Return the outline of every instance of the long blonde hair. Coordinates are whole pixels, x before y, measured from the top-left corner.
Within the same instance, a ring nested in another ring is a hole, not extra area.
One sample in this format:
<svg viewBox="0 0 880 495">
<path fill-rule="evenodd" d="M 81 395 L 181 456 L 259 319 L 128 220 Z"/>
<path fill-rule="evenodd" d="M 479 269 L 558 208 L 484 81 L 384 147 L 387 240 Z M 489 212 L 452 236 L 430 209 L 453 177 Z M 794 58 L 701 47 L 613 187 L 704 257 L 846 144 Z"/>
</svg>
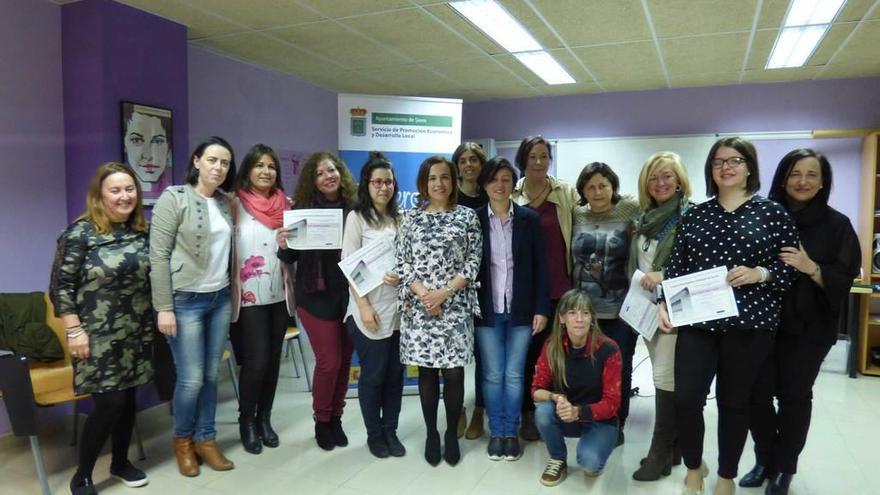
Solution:
<svg viewBox="0 0 880 495">
<path fill-rule="evenodd" d="M 102 192 L 102 186 L 105 179 L 115 173 L 122 173 L 131 177 L 135 185 L 137 196 L 134 209 L 126 222 L 135 232 L 147 232 L 147 224 L 142 203 L 143 194 L 140 183 L 131 168 L 123 163 L 115 162 L 108 162 L 99 166 L 91 178 L 86 196 L 86 211 L 78 218 L 91 220 L 98 234 L 107 234 L 113 231 L 113 226 L 104 206 Z"/>
<path fill-rule="evenodd" d="M 667 166 L 676 177 L 680 189 L 683 196 L 683 205 L 687 202 L 691 195 L 691 188 L 687 172 L 683 164 L 681 157 L 676 153 L 669 151 L 661 151 L 651 155 L 643 166 L 638 180 L 639 202 L 642 209 L 646 210 L 657 207 L 655 200 L 650 195 L 648 189 L 648 184 L 650 177 L 656 170 L 662 166 Z"/>
<path fill-rule="evenodd" d="M 561 316 L 571 310 L 578 310 L 587 311 L 591 318 L 590 328 L 587 335 L 586 352 L 594 359 L 594 349 L 596 341 L 605 338 L 599 326 L 591 299 L 585 291 L 578 289 L 570 289 L 559 300 L 553 322 L 552 333 L 548 339 L 546 355 L 551 372 L 554 388 L 561 390 L 568 385 L 566 378 L 566 351 L 564 342 L 567 337 L 567 330 L 560 320 Z"/>
</svg>

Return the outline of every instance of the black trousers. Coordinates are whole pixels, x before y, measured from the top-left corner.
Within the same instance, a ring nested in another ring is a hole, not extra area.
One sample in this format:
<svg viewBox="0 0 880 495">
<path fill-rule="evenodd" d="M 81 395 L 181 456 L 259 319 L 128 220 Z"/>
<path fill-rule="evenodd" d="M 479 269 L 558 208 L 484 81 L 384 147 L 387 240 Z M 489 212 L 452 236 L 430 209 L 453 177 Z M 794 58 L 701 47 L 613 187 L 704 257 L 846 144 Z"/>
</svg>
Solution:
<svg viewBox="0 0 880 495">
<path fill-rule="evenodd" d="M 690 469 L 698 469 L 702 462 L 705 427 L 703 412 L 713 378 L 717 378 L 715 391 L 718 408 L 718 475 L 725 478 L 735 478 L 749 428 L 749 407 L 753 388 L 761 368 L 771 349 L 773 336 L 770 330 L 731 328 L 725 331 L 711 331 L 688 326 L 679 327 L 676 349 L 675 372 L 675 397 L 677 413 L 676 424 L 678 431 L 678 439 L 685 465 Z"/>
<path fill-rule="evenodd" d="M 234 331 L 238 333 L 235 337 L 241 351 L 239 358 L 241 367 L 240 374 L 240 398 L 239 411 L 241 416 L 254 417 L 257 413 L 270 412 L 272 408 L 278 381 L 283 343 L 289 318 L 284 301 L 275 304 L 245 307 L 241 308 L 238 322 Z"/>
<path fill-rule="evenodd" d="M 85 421 L 80 441 L 79 460 L 78 468 L 74 476 L 74 480 L 80 480 L 86 477 L 91 477 L 95 464 L 108 437 L 112 437 L 112 455 L 111 466 L 124 466 L 128 461 L 128 451 L 135 421 L 136 408 L 135 397 L 136 388 L 132 387 L 124 390 L 92 394 L 95 406 L 93 411 Z"/>
<path fill-rule="evenodd" d="M 618 345 L 619 350 L 621 354 L 622 365 L 621 370 L 621 403 L 618 411 L 619 427 L 622 430 L 628 417 L 630 407 L 634 352 L 637 342 L 637 333 L 627 324 L 622 320 L 618 318 L 614 319 L 599 319 L 599 325 L 601 330 Z"/>
<path fill-rule="evenodd" d="M 750 428 L 754 442 L 757 463 L 776 471 L 792 474 L 796 473 L 798 457 L 805 445 L 810 424 L 812 407 L 812 389 L 819 372 L 821 364 L 830 350 L 830 346 L 817 344 L 796 335 L 779 332 L 770 355 L 765 362 L 753 391 L 750 413 Z M 774 408 L 773 400 L 774 394 L 778 400 L 778 408 Z"/>
<path fill-rule="evenodd" d="M 364 335 L 355 322 L 353 316 L 346 319 L 346 327 L 352 340 L 360 363 L 360 373 L 358 379 L 358 399 L 367 432 L 368 438 L 381 437 L 384 432 L 396 432 L 401 408 L 403 383 L 403 366 L 400 362 L 400 332 L 396 331 L 390 336 L 384 339 L 371 339 Z"/>
</svg>

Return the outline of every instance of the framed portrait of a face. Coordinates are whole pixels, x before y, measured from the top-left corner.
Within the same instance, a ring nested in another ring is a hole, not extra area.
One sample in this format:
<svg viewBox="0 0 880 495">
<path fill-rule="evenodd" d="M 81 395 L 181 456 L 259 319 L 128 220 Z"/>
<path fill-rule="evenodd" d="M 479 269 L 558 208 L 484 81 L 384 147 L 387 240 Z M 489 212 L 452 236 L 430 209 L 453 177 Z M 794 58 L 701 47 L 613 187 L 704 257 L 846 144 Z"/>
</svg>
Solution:
<svg viewBox="0 0 880 495">
<path fill-rule="evenodd" d="M 121 102 L 122 127 L 123 160 L 133 170 L 142 188 L 144 205 L 153 205 L 163 190 L 173 182 L 172 139 L 172 110 L 129 102 Z"/>
</svg>

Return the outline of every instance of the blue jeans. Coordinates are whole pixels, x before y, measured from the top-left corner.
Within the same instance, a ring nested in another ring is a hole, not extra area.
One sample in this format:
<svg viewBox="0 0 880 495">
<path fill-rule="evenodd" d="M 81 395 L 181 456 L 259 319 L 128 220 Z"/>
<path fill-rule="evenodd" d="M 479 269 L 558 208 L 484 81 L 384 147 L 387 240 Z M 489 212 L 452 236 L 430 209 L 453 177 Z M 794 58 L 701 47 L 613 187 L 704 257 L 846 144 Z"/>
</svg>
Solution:
<svg viewBox="0 0 880 495">
<path fill-rule="evenodd" d="M 357 326 L 352 316 L 346 320 L 346 326 L 358 355 L 360 366 L 360 374 L 358 380 L 358 398 L 367 433 L 368 439 L 381 438 L 384 432 L 393 433 L 397 431 L 399 414 L 401 409 L 404 367 L 400 362 L 400 331 L 394 331 L 390 337 L 377 340 L 366 337 Z"/>
<path fill-rule="evenodd" d="M 226 287 L 216 292 L 202 293 L 179 291 L 174 293 L 174 309 L 177 326 L 177 337 L 166 337 L 174 359 L 177 376 L 173 395 L 174 437 L 191 437 L 198 442 L 216 437 L 215 421 L 218 369 L 229 332 L 231 313 L 230 288 Z"/>
<path fill-rule="evenodd" d="M 577 453 L 577 464 L 587 470 L 597 472 L 601 471 L 616 445 L 618 429 L 615 424 L 596 422 L 578 423 L 580 422 L 565 423 L 557 416 L 555 403 L 550 401 L 536 403 L 535 421 L 548 450 L 551 459 L 567 461 L 567 449 L 565 444 L 564 437 L 575 437 L 579 439 L 576 449 Z"/>
<path fill-rule="evenodd" d="M 510 326 L 510 314 L 494 314 L 495 323 L 493 327 L 476 327 L 475 332 L 482 362 L 482 385 L 485 407 L 489 420 L 491 436 L 516 437 L 523 397 L 524 367 L 531 337 L 531 326 Z"/>
</svg>

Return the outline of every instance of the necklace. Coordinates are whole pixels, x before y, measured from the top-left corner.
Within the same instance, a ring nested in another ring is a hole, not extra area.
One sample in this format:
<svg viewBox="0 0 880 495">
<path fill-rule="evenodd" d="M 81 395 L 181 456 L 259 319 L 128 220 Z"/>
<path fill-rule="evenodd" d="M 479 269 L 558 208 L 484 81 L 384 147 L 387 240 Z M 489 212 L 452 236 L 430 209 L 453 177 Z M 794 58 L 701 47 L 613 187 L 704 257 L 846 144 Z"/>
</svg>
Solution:
<svg viewBox="0 0 880 495">
<path fill-rule="evenodd" d="M 528 197 L 530 198 L 531 202 L 535 202 L 543 196 L 545 192 L 549 191 L 550 185 L 550 181 L 545 176 L 545 186 L 537 196 L 533 196 L 528 192 L 526 181 L 523 186 Z"/>
</svg>

